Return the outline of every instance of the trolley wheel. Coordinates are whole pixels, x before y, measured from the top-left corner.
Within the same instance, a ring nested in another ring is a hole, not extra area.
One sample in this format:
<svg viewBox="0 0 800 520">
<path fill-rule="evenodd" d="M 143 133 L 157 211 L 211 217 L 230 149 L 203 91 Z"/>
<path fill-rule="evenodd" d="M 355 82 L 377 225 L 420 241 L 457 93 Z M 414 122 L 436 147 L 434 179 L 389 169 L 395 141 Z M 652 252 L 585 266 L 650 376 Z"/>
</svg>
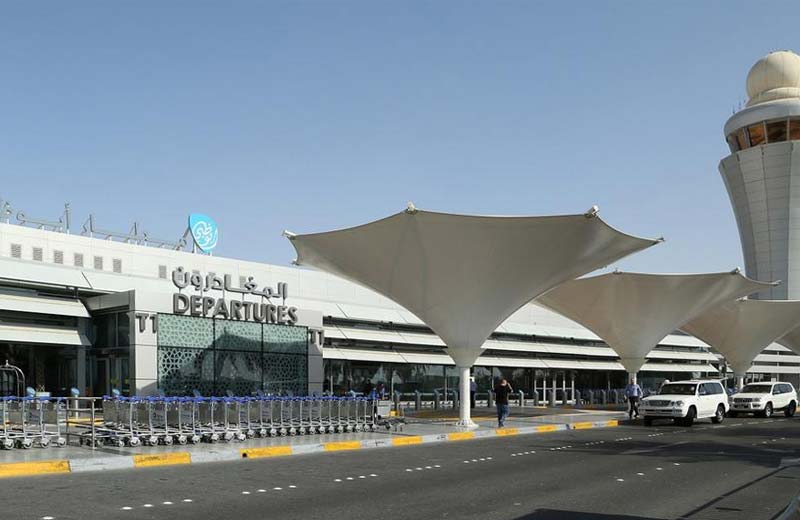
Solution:
<svg viewBox="0 0 800 520">
<path fill-rule="evenodd" d="M 225 442 L 230 442 L 234 437 L 234 433 L 232 432 L 225 432 L 224 436 L 223 438 Z"/>
<path fill-rule="evenodd" d="M 26 449 L 30 449 L 33 445 L 33 440 L 28 438 L 27 438 L 20 440 L 19 444 L 21 448 Z"/>
<path fill-rule="evenodd" d="M 356 424 L 354 430 L 357 432 L 362 432 L 363 428 L 362 429 L 362 425 L 358 424 Z"/>
<path fill-rule="evenodd" d="M 264 438 L 262 437 L 266 437 L 268 435 L 268 431 L 267 430 L 262 428 L 258 432 L 258 436 Z"/>
<path fill-rule="evenodd" d="M 159 441 L 159 437 L 154 435 L 151 435 L 147 440 L 149 445 L 154 446 L 158 445 Z"/>
<path fill-rule="evenodd" d="M 125 446 L 125 441 L 122 439 L 118 439 L 114 441 L 115 445 L 119 448 L 121 448 Z"/>
<path fill-rule="evenodd" d="M 348 434 L 349 433 L 353 432 L 353 425 L 348 424 L 349 425 L 346 425 L 345 430 Z"/>
<path fill-rule="evenodd" d="M 254 430 L 250 429 L 246 431 L 246 437 L 249 439 L 253 438 L 256 436 L 256 432 Z"/>
<path fill-rule="evenodd" d="M 298 434 L 302 436 L 302 435 L 306 435 L 307 432 L 305 427 L 302 427 L 298 428 Z"/>
<path fill-rule="evenodd" d="M 177 440 L 178 444 L 182 445 L 186 445 L 188 443 L 188 439 L 187 436 L 183 435 L 179 435 L 178 437 L 177 435 Z"/>
<path fill-rule="evenodd" d="M 235 439 L 240 442 L 244 441 L 248 438 L 246 434 L 240 432 L 235 435 Z"/>
<path fill-rule="evenodd" d="M 128 441 L 128 445 L 131 447 L 135 447 L 140 446 L 141 442 L 140 438 L 133 436 L 135 437 L 131 437 Z"/>
<path fill-rule="evenodd" d="M 329 426 L 328 429 L 328 433 L 331 434 L 337 433 L 337 427 L 335 426 Z"/>
<path fill-rule="evenodd" d="M 14 448 L 14 442 L 11 438 L 6 438 L 2 440 L 2 443 L 0 443 L 0 447 L 5 450 L 10 450 Z"/>
<path fill-rule="evenodd" d="M 170 435 L 165 435 L 162 440 L 163 444 L 167 446 L 169 446 L 173 444 L 174 440 L 172 436 Z"/>
<path fill-rule="evenodd" d="M 190 442 L 193 444 L 197 444 L 200 442 L 201 438 L 201 437 L 197 435 L 193 435 L 190 439 Z"/>
<path fill-rule="evenodd" d="M 297 432 L 296 428 L 292 427 L 290 428 L 289 429 L 289 434 L 290 436 L 294 436 L 298 433 Z"/>
<path fill-rule="evenodd" d="M 268 435 L 271 437 L 275 437 L 278 436 L 278 430 L 274 428 L 272 428 L 268 431 Z"/>
<path fill-rule="evenodd" d="M 58 447 L 62 447 L 66 446 L 67 442 L 67 439 L 62 437 L 58 437 L 56 440 L 56 446 Z"/>
<path fill-rule="evenodd" d="M 209 442 L 214 443 L 219 441 L 220 439 L 220 438 L 219 434 L 215 433 L 213 433 L 208 437 L 209 441 Z"/>
<path fill-rule="evenodd" d="M 42 448 L 46 448 L 50 447 L 50 439 L 47 438 L 47 437 L 43 437 L 45 438 L 39 439 L 39 447 Z"/>
<path fill-rule="evenodd" d="M 287 436 L 288 432 L 289 431 L 285 428 L 281 428 L 279 432 L 280 436 Z"/>
</svg>

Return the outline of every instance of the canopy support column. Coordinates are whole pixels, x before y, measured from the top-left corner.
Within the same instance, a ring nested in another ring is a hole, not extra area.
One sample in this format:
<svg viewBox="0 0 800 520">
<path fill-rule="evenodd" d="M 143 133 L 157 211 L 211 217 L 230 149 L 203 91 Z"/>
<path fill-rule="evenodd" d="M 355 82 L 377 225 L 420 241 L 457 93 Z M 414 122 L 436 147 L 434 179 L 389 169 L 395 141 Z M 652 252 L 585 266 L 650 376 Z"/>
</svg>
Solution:
<svg viewBox="0 0 800 520">
<path fill-rule="evenodd" d="M 744 375 L 737 374 L 736 383 L 736 387 L 737 391 L 741 391 L 743 389 L 744 385 L 744 379 L 745 379 Z"/>
<path fill-rule="evenodd" d="M 478 428 L 478 425 L 471 420 L 470 397 L 470 373 L 471 367 L 467 366 L 468 367 L 458 367 L 460 375 L 459 387 L 460 407 L 460 417 L 457 426 L 463 428 Z"/>
</svg>

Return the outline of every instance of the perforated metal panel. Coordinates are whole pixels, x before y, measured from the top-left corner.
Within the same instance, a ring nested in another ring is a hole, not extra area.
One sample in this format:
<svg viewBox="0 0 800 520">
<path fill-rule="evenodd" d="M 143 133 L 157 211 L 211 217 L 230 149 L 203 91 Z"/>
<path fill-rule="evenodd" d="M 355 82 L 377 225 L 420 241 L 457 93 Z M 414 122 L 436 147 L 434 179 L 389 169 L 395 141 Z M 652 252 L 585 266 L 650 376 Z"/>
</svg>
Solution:
<svg viewBox="0 0 800 520">
<path fill-rule="evenodd" d="M 19 244 L 11 244 L 11 256 L 14 258 L 21 258 L 22 256 L 22 246 Z"/>
<path fill-rule="evenodd" d="M 75 253 L 73 257 L 73 260 L 74 266 L 79 267 L 83 267 L 84 265 L 84 258 L 83 254 L 79 253 Z"/>
<path fill-rule="evenodd" d="M 53 253 L 53 262 L 56 264 L 63 264 L 64 260 L 64 256 L 63 251 L 58 250 L 54 250 Z"/>
<path fill-rule="evenodd" d="M 117 258 L 114 258 L 112 262 L 112 268 L 114 273 L 121 273 L 122 271 L 122 260 Z"/>
<path fill-rule="evenodd" d="M 95 256 L 93 262 L 94 269 L 98 270 L 102 270 L 103 268 L 103 257 L 97 256 Z"/>
<path fill-rule="evenodd" d="M 34 261 L 43 261 L 43 251 L 41 247 L 33 247 L 32 252 L 32 257 Z"/>
<path fill-rule="evenodd" d="M 161 279 L 166 279 L 167 277 L 167 266 L 165 265 L 159 265 L 158 270 L 158 277 Z"/>
</svg>

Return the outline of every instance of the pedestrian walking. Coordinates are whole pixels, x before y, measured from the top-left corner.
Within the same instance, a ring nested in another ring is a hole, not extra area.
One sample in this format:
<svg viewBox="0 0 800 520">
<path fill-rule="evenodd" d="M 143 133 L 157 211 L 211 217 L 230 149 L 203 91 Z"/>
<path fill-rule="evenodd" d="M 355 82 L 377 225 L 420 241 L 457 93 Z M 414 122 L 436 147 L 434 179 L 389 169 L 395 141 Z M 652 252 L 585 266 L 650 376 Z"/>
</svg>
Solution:
<svg viewBox="0 0 800 520">
<path fill-rule="evenodd" d="M 498 421 L 498 427 L 503 428 L 505 420 L 506 420 L 509 414 L 509 395 L 514 391 L 506 379 L 501 379 L 500 383 L 495 386 L 494 390 Z"/>
<path fill-rule="evenodd" d="M 638 403 L 643 394 L 641 387 L 636 382 L 634 378 L 631 378 L 630 381 L 625 390 L 625 394 L 629 402 L 629 420 L 639 416 Z"/>
<path fill-rule="evenodd" d="M 476 404 L 477 383 L 476 382 L 474 376 L 470 376 L 470 396 L 471 408 L 475 408 Z"/>
</svg>

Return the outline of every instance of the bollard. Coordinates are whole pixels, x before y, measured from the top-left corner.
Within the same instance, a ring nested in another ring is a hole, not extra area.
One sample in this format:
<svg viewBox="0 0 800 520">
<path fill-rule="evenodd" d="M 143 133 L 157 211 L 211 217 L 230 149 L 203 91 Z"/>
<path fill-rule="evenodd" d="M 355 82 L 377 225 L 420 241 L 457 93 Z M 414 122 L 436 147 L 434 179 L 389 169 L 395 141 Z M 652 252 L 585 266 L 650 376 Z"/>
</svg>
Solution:
<svg viewBox="0 0 800 520">
<path fill-rule="evenodd" d="M 393 399 L 394 409 L 397 414 L 400 415 L 401 409 L 400 401 L 401 397 L 401 393 L 399 391 L 395 391 L 393 397 Z"/>
<path fill-rule="evenodd" d="M 587 395 L 588 404 L 593 405 L 595 404 L 595 395 L 594 391 L 590 390 L 586 391 Z"/>
<path fill-rule="evenodd" d="M 524 392 L 521 390 L 519 392 L 519 399 L 518 403 L 520 407 L 524 407 L 525 406 L 524 402 L 525 396 Z"/>
<path fill-rule="evenodd" d="M 487 407 L 489 408 L 493 408 L 494 406 L 494 392 L 491 390 L 488 391 L 487 403 Z"/>
<path fill-rule="evenodd" d="M 574 406 L 577 408 L 581 406 L 581 391 L 576 389 L 574 392 Z"/>
<path fill-rule="evenodd" d="M 555 407 L 556 405 L 556 394 L 555 390 L 550 390 L 549 401 L 549 406 L 551 407 Z"/>
<path fill-rule="evenodd" d="M 538 390 L 534 390 L 532 396 L 533 402 L 533 406 L 539 406 L 539 392 Z"/>
<path fill-rule="evenodd" d="M 420 411 L 421 407 L 421 393 L 417 390 L 415 390 L 415 409 L 416 411 Z"/>
<path fill-rule="evenodd" d="M 601 390 L 600 389 L 598 398 L 599 400 L 599 404 L 604 405 L 608 404 L 607 403 L 607 391 L 605 390 Z"/>
<path fill-rule="evenodd" d="M 460 392 L 453 390 L 453 409 L 457 410 L 459 408 Z"/>
<path fill-rule="evenodd" d="M 441 406 L 441 399 L 440 394 L 438 390 L 434 390 L 434 410 L 439 410 Z"/>
</svg>

